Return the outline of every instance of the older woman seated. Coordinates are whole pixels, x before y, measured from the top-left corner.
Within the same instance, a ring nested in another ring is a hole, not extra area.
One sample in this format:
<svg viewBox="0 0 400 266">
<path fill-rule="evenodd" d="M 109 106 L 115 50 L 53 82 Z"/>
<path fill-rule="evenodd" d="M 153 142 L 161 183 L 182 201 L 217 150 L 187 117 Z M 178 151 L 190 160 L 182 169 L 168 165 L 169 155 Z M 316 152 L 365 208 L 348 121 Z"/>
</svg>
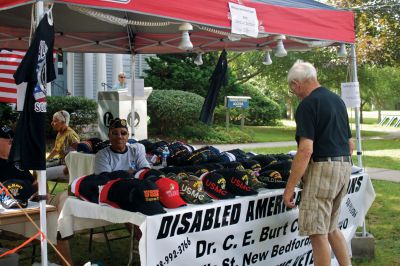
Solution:
<svg viewBox="0 0 400 266">
<path fill-rule="evenodd" d="M 62 177 L 68 177 L 68 170 L 66 166 L 64 160 L 69 151 L 76 150 L 77 144 L 81 141 L 78 135 L 73 129 L 69 127 L 70 115 L 66 110 L 62 110 L 54 113 L 53 118 L 51 124 L 52 128 L 57 132 L 57 134 L 54 147 L 46 159 L 47 161 L 47 167 L 46 172 L 47 176 L 47 180 L 50 180 Z"/>
</svg>

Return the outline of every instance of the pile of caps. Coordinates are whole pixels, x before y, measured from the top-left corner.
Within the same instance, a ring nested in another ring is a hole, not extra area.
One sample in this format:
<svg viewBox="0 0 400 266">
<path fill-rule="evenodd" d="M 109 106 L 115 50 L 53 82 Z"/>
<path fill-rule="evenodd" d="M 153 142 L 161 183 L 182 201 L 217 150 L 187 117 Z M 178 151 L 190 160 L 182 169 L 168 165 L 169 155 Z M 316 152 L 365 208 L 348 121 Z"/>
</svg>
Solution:
<svg viewBox="0 0 400 266">
<path fill-rule="evenodd" d="M 234 150 L 223 153 L 223 157 L 235 158 L 235 161 L 224 161 L 200 163 L 195 163 L 187 165 L 169 166 L 159 169 L 143 169 L 132 175 L 125 171 L 119 171 L 98 175 L 90 175 L 78 178 L 71 185 L 71 192 L 76 196 L 84 200 L 136 212 L 140 212 L 146 215 L 165 213 L 164 208 L 172 209 L 191 204 L 205 204 L 217 200 L 229 199 L 238 196 L 247 196 L 256 195 L 260 189 L 285 188 L 290 172 L 292 157 L 284 154 L 264 155 L 258 155 L 251 153 L 246 153 L 240 150 Z M 178 149 L 168 148 L 170 152 L 168 159 L 169 163 L 177 158 L 176 154 L 184 154 L 188 161 L 199 161 L 193 158 L 221 158 L 221 152 L 217 157 L 217 149 L 209 146 L 188 153 Z"/>
</svg>

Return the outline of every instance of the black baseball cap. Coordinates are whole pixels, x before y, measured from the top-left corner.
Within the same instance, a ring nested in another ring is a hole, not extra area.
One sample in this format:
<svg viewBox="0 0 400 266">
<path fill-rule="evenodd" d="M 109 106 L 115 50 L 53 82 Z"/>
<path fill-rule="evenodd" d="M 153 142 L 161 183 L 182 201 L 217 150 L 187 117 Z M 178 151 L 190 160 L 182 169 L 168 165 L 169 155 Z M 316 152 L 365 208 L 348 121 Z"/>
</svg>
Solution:
<svg viewBox="0 0 400 266">
<path fill-rule="evenodd" d="M 122 128 L 128 129 L 127 122 L 127 120 L 125 119 L 115 118 L 111 120 L 109 124 L 109 129 Z"/>
<path fill-rule="evenodd" d="M 239 170 L 235 169 L 223 169 L 215 171 L 220 174 L 226 179 L 227 183 L 227 190 L 233 194 L 239 196 L 245 196 L 258 194 L 258 192 L 252 189 L 249 182 L 249 177 L 246 171 Z"/>
<path fill-rule="evenodd" d="M 5 125 L 1 125 L 0 130 L 0 138 L 11 139 L 13 139 L 14 135 L 14 132 L 13 131 L 9 126 Z"/>
<path fill-rule="evenodd" d="M 4 188 L 0 186 L 0 189 L 4 190 L 0 193 L 1 204 L 5 209 L 18 208 L 18 204 L 25 209 L 28 205 L 28 200 L 32 195 L 34 191 L 32 184 L 29 183 L 24 180 L 18 179 L 10 179 L 3 182 Z M 8 191 L 8 194 L 4 189 L 5 187 Z"/>
<path fill-rule="evenodd" d="M 99 203 L 106 204 L 118 208 L 134 212 L 140 212 L 146 215 L 154 215 L 164 213 L 166 212 L 160 203 L 159 192 L 157 185 L 149 180 L 127 179 L 117 179 L 109 182 L 101 188 L 100 192 Z"/>
<path fill-rule="evenodd" d="M 257 170 L 261 170 L 261 166 L 259 162 L 255 160 L 245 160 L 247 161 L 242 161 L 241 163 L 245 169 Z"/>
<path fill-rule="evenodd" d="M 233 198 L 236 196 L 227 190 L 226 180 L 222 175 L 215 172 L 208 172 L 206 173 L 205 173 L 200 177 L 203 182 L 204 190 L 206 191 L 208 195 L 215 199 L 228 199 Z"/>
<path fill-rule="evenodd" d="M 260 176 L 258 177 L 260 181 L 264 183 L 266 188 L 270 189 L 274 189 L 285 188 L 287 184 L 287 181 L 283 180 L 282 176 L 281 175 L 278 171 L 272 170 L 268 170 L 260 174 Z"/>
<path fill-rule="evenodd" d="M 260 174 L 262 174 L 264 172 L 271 170 L 278 171 L 281 175 L 283 179 L 283 180 L 287 181 L 289 177 L 291 168 L 292 162 L 291 160 L 284 160 L 280 161 L 274 162 L 264 167 L 260 170 Z"/>
<path fill-rule="evenodd" d="M 71 184 L 71 192 L 77 197 L 83 200 L 95 203 L 98 203 L 99 199 L 99 186 L 102 186 L 106 184 L 106 183 L 110 181 L 109 177 L 105 175 L 97 175 L 93 174 L 91 175 L 83 176 L 75 179 Z"/>
<path fill-rule="evenodd" d="M 135 178 L 142 180 L 144 179 L 151 178 L 154 183 L 158 178 L 165 177 L 164 173 L 159 170 L 155 169 L 144 168 L 135 173 Z"/>
<path fill-rule="evenodd" d="M 261 167 L 264 167 L 268 165 L 277 161 L 277 160 L 274 156 L 270 155 L 259 154 L 252 157 L 251 159 L 254 160 L 258 161 L 260 163 Z"/>
</svg>

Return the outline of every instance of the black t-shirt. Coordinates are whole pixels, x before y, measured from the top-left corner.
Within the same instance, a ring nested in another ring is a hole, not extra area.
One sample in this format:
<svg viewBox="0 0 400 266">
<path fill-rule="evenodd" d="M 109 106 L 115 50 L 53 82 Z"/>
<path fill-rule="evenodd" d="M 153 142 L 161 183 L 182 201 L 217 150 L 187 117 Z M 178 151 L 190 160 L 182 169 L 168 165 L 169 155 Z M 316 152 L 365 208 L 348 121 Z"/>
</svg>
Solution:
<svg viewBox="0 0 400 266">
<path fill-rule="evenodd" d="M 47 13 L 40 22 L 36 30 L 34 38 L 27 52 L 14 75 L 16 83 L 28 82 L 25 98 L 23 111 L 18 120 L 16 133 L 13 142 L 9 158 L 9 161 L 18 162 L 22 169 L 39 170 L 46 170 L 45 149 L 45 139 L 46 111 L 47 107 L 46 96 L 47 91 L 46 87 L 47 83 L 55 79 L 55 73 L 53 61 L 54 29 L 53 25 L 49 25 Z"/>
<path fill-rule="evenodd" d="M 0 182 L 3 182 L 9 179 L 20 179 L 30 182 L 28 183 L 32 183 L 34 182 L 34 178 L 30 172 L 26 170 L 21 170 L 15 167 L 15 165 L 11 162 L 7 162 L 9 161 L 0 158 L 0 170 L 1 168 L 0 175 Z"/>
<path fill-rule="evenodd" d="M 313 140 L 313 157 L 344 156 L 350 155 L 349 146 L 349 138 L 352 137 L 350 129 L 346 107 L 344 103 L 340 97 L 334 93 L 323 87 L 320 87 L 311 92 L 311 94 L 304 98 L 297 108 L 295 117 L 297 126 L 296 129 L 296 140 L 299 144 L 300 137 L 302 137 Z"/>
</svg>

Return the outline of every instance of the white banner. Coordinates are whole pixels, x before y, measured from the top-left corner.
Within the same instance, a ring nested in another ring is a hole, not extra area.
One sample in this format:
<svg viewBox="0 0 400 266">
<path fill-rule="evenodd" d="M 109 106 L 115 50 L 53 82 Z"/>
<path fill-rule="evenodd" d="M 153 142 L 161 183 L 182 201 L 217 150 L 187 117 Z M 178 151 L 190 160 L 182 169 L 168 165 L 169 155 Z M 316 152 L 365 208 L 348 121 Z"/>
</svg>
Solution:
<svg viewBox="0 0 400 266">
<path fill-rule="evenodd" d="M 139 249 L 142 265 L 156 266 L 175 265 L 204 265 L 209 266 L 224 265 L 313 265 L 311 244 L 308 237 L 299 237 L 297 220 L 298 214 L 298 209 L 287 210 L 284 206 L 282 199 L 283 189 L 277 190 L 263 190 L 257 196 L 240 197 L 230 200 L 222 200 L 203 205 L 192 205 L 172 210 L 163 215 L 151 216 L 146 217 L 146 230 Z M 375 198 L 375 193 L 368 175 L 364 174 L 351 176 L 348 192 L 342 203 L 339 225 L 348 243 L 355 233 L 357 226 L 361 225 L 368 210 Z M 301 190 L 297 190 L 295 199 L 298 204 L 301 197 Z"/>
<path fill-rule="evenodd" d="M 241 34 L 256 38 L 257 38 L 258 34 L 258 21 L 256 11 L 256 9 L 233 3 L 229 1 L 229 6 L 231 18 L 231 33 L 241 35 Z"/>
<path fill-rule="evenodd" d="M 345 105 L 349 108 L 356 107 L 360 107 L 360 102 L 361 102 L 360 98 L 359 83 L 357 82 L 349 82 L 347 83 L 341 83 L 341 97 L 345 103 Z"/>
</svg>

